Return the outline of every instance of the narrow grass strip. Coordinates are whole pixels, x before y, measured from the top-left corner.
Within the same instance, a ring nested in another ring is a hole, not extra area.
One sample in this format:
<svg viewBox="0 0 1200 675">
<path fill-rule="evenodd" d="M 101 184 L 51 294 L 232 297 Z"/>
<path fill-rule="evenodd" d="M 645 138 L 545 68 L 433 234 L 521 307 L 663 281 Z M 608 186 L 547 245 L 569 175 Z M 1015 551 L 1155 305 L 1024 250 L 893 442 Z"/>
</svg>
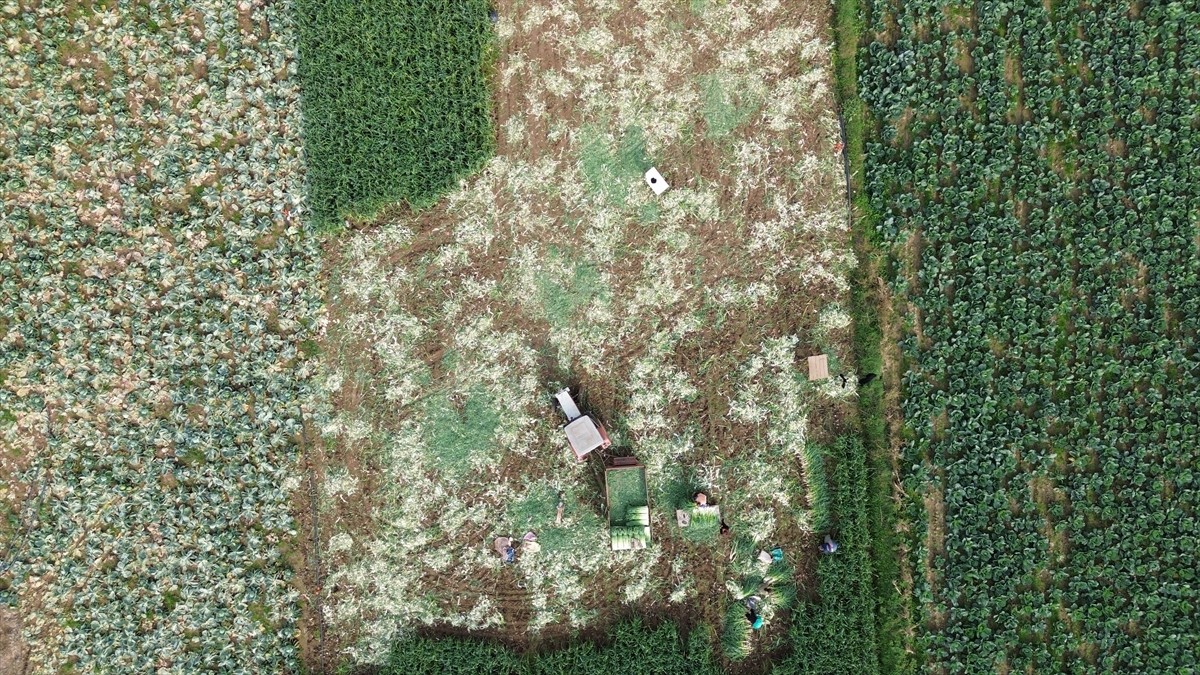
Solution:
<svg viewBox="0 0 1200 675">
<path fill-rule="evenodd" d="M 868 113 L 857 91 L 857 56 L 864 25 L 860 0 L 836 0 L 834 12 L 835 49 L 834 58 L 836 86 L 841 109 L 852 205 L 852 233 L 855 251 L 860 263 L 852 276 L 851 312 L 853 317 L 855 358 L 861 372 L 883 374 L 881 313 L 883 297 L 878 277 L 882 259 L 875 224 L 876 218 L 861 188 L 864 177 L 864 138 L 868 130 Z M 875 601 L 878 666 L 881 673 L 911 673 L 917 667 L 906 639 L 912 633 L 904 618 L 912 613 L 904 611 L 908 599 L 897 588 L 900 571 L 896 553 L 900 542 L 897 532 L 898 515 L 891 497 L 893 478 L 885 413 L 884 388 L 899 385 L 882 376 L 879 383 L 860 390 L 858 412 L 867 467 L 867 523 L 870 533 L 870 553 Z"/>
</svg>

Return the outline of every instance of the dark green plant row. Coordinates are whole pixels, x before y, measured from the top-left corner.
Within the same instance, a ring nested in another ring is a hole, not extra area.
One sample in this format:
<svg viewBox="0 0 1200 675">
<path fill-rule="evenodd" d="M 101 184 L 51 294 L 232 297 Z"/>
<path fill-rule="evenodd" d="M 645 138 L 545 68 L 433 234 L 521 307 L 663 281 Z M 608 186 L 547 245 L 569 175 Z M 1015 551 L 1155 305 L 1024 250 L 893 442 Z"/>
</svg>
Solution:
<svg viewBox="0 0 1200 675">
<path fill-rule="evenodd" d="M 925 627 L 916 644 L 927 667 L 966 672 L 1190 672 L 1200 667 L 1200 584 L 1193 554 L 1200 543 L 1200 445 L 1200 239 L 1200 32 L 1200 8 L 1194 3 L 1089 3 L 1080 1 L 966 3 L 869 1 L 858 89 L 876 125 L 867 138 L 864 186 L 883 241 L 912 261 L 894 283 L 921 318 L 903 345 L 911 367 L 905 378 L 903 412 L 911 439 L 904 452 L 919 624 Z"/>
<path fill-rule="evenodd" d="M 299 74 L 302 86 L 303 133 L 308 171 L 308 202 L 318 224 L 335 228 L 346 215 L 369 216 L 387 204 L 404 201 L 417 209 L 431 204 L 461 178 L 477 170 L 492 153 L 494 145 L 487 71 L 492 42 L 487 0 L 298 0 L 295 9 L 299 31 Z"/>
<path fill-rule="evenodd" d="M 806 444 L 803 449 L 807 473 L 805 479 L 810 510 L 810 525 L 815 531 L 822 532 L 828 530 L 834 515 L 834 508 L 830 484 L 826 467 L 826 456 L 824 448 L 817 444 Z"/>
<path fill-rule="evenodd" d="M 800 603 L 794 614 L 791 633 L 792 651 L 790 656 L 775 665 L 772 672 L 781 675 L 804 674 L 879 673 L 875 609 L 876 603 L 872 580 L 871 535 L 868 511 L 870 502 L 867 453 L 860 438 L 848 436 L 838 440 L 829 453 L 835 463 L 833 506 L 837 518 L 833 533 L 840 546 L 836 554 L 820 556 L 817 567 L 817 602 Z"/>
<path fill-rule="evenodd" d="M 673 623 L 666 622 L 653 628 L 635 619 L 616 626 L 611 632 L 607 644 L 580 642 L 556 651 L 521 655 L 504 647 L 476 640 L 457 638 L 416 638 L 400 642 L 394 648 L 381 675 L 441 674 L 446 675 L 715 675 L 719 672 L 712 658 L 712 632 L 703 628 L 692 630 L 684 637 Z"/>
</svg>

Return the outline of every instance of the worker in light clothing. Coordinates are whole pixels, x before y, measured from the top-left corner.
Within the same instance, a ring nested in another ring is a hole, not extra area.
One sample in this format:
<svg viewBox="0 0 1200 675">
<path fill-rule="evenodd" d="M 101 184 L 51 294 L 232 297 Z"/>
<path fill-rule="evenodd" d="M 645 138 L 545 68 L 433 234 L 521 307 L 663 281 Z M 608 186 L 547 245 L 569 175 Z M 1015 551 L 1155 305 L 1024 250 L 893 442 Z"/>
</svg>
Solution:
<svg viewBox="0 0 1200 675">
<path fill-rule="evenodd" d="M 839 546 L 837 542 L 829 535 L 825 535 L 824 542 L 820 545 L 819 550 L 825 554 L 833 554 L 838 550 Z"/>
</svg>

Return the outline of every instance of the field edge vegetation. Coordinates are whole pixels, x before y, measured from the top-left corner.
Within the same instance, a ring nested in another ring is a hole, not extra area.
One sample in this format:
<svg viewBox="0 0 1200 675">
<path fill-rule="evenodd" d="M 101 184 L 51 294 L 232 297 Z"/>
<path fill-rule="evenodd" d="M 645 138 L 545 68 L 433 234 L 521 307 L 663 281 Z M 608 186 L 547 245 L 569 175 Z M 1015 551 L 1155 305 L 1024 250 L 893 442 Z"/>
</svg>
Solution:
<svg viewBox="0 0 1200 675">
<path fill-rule="evenodd" d="M 863 47 L 864 7 L 859 0 L 836 0 L 834 8 L 834 61 L 836 92 L 842 118 L 848 195 L 853 243 L 859 264 L 851 278 L 851 310 L 855 359 L 861 373 L 877 373 L 879 384 L 859 389 L 858 421 L 867 460 L 868 506 L 879 672 L 884 673 L 914 673 L 918 666 L 912 655 L 911 590 L 903 581 L 908 575 L 901 569 L 905 561 L 897 557 L 903 527 L 896 507 L 898 471 L 895 449 L 898 439 L 899 362 L 885 354 L 884 340 L 897 333 L 898 318 L 893 311 L 888 289 L 880 274 L 889 267 L 876 227 L 877 217 L 863 189 L 865 134 L 870 133 L 869 112 L 858 94 L 857 67 L 858 50 Z"/>
<path fill-rule="evenodd" d="M 947 5 L 936 0 L 899 3 L 866 0 L 863 16 L 869 47 L 858 52 L 863 99 L 870 109 L 864 191 L 878 215 L 876 231 L 897 313 L 883 311 L 884 361 L 903 366 L 903 426 L 888 418 L 903 449 L 901 571 L 912 570 L 907 587 L 916 626 L 915 661 L 934 672 L 1191 672 L 1197 664 L 1196 572 L 1189 562 L 1197 525 L 1196 437 L 1198 428 L 1200 259 L 1197 252 L 1197 172 L 1200 43 L 1193 29 L 1200 16 L 1188 3 L 1051 3 Z M 894 335 L 890 316 L 903 316 L 903 330 Z"/>
<path fill-rule="evenodd" d="M 532 651 L 523 654 L 490 641 L 455 637 L 418 637 L 397 643 L 384 667 L 378 671 L 379 675 L 400 675 L 410 673 L 438 672 L 448 675 L 485 673 L 489 675 L 550 675 L 556 673 L 622 675 L 716 675 L 721 671 L 714 662 L 713 631 L 702 625 L 687 630 L 670 620 L 656 621 L 635 617 L 612 626 L 599 640 L 581 640 L 551 651 Z"/>
</svg>

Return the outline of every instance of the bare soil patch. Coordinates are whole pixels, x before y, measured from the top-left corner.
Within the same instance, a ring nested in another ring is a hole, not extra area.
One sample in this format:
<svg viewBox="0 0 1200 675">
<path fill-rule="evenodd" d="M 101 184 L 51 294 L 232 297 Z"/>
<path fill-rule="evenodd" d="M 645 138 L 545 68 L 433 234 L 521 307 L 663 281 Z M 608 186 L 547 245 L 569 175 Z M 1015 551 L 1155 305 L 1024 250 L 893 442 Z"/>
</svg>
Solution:
<svg viewBox="0 0 1200 675">
<path fill-rule="evenodd" d="M 21 634 L 21 617 L 15 609 L 0 607 L 0 673 L 11 675 L 23 675 L 28 672 L 28 665 L 29 649 Z"/>
</svg>

